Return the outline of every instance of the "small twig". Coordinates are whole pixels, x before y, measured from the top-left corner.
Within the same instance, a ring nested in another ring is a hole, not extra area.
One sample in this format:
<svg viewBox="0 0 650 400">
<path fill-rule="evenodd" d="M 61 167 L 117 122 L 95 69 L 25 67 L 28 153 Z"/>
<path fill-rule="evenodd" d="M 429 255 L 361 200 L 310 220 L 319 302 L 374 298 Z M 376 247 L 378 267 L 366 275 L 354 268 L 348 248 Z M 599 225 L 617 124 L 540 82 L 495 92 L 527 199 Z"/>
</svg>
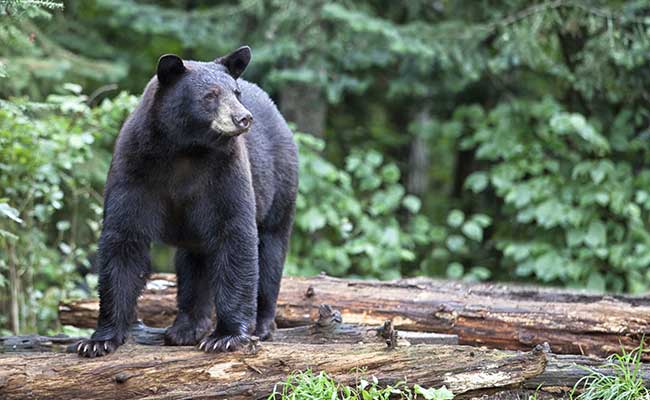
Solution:
<svg viewBox="0 0 650 400">
<path fill-rule="evenodd" d="M 96 90 L 92 92 L 86 101 L 86 104 L 90 107 L 94 106 L 96 101 L 98 97 L 108 92 L 113 91 L 118 89 L 118 85 L 116 83 L 112 83 L 100 87 L 96 89 Z"/>
<path fill-rule="evenodd" d="M 258 368 L 250 364 L 244 359 L 240 359 L 241 362 L 249 368 L 260 375 L 263 375 L 263 372 Z"/>
</svg>

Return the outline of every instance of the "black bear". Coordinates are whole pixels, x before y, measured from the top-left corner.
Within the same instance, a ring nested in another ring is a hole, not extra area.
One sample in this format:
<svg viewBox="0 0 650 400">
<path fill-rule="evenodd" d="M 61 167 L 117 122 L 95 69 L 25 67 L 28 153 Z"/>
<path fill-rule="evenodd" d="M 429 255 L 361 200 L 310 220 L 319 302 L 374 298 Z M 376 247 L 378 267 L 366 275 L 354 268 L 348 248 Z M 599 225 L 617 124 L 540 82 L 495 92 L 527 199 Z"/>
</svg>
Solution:
<svg viewBox="0 0 650 400">
<path fill-rule="evenodd" d="M 105 190 L 103 226 L 98 249 L 100 311 L 96 330 L 91 338 L 78 343 L 77 351 L 80 356 L 95 357 L 112 352 L 125 341 L 130 324 L 134 322 L 136 302 L 150 272 L 149 248 L 153 240 L 177 247 L 175 259 L 178 287 L 178 313 L 173 325 L 165 332 L 165 343 L 172 345 L 193 345 L 201 341 L 200 349 L 210 352 L 234 351 L 247 343 L 251 334 L 266 340 L 271 335 L 281 277 L 294 217 L 298 178 L 297 152 L 292 133 L 269 96 L 257 86 L 239 78 L 251 60 L 251 48 L 243 47 L 212 62 L 185 61 L 174 55 L 164 55 L 159 60 L 156 76 L 149 82 L 137 107 L 124 124 L 117 140 Z M 216 311 L 216 327 L 210 333 L 213 305 Z"/>
</svg>

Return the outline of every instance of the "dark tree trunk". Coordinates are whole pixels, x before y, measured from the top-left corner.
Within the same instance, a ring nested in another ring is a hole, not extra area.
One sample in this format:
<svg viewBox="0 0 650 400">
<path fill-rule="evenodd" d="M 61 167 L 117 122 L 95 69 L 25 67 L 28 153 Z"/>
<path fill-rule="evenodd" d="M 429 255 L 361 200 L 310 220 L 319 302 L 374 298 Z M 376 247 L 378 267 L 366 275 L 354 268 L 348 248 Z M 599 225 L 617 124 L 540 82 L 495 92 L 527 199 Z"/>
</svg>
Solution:
<svg viewBox="0 0 650 400">
<path fill-rule="evenodd" d="M 408 192 L 421 197 L 427 193 L 429 185 L 429 171 L 431 163 L 431 159 L 429 145 L 423 133 L 417 132 L 413 138 L 410 145 L 409 154 L 408 173 L 407 188 Z M 424 108 L 417 114 L 417 123 L 421 126 L 426 126 L 431 120 L 431 116 L 428 108 Z"/>
<path fill-rule="evenodd" d="M 325 126 L 327 110 L 327 102 L 320 88 L 297 82 L 291 83 L 284 87 L 280 93 L 280 110 L 287 121 L 295 124 L 298 131 L 318 136 L 322 136 Z"/>
</svg>

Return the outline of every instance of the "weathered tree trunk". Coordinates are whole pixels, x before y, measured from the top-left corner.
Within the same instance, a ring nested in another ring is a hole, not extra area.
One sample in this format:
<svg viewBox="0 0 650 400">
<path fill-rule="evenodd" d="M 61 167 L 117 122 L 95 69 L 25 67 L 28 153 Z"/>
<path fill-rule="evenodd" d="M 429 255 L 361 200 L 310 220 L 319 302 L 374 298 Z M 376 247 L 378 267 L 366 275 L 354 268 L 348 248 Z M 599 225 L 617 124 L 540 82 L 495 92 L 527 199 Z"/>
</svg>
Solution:
<svg viewBox="0 0 650 400">
<path fill-rule="evenodd" d="M 197 398 L 263 398 L 292 371 L 311 368 L 316 372 L 325 371 L 341 383 L 352 385 L 361 378 L 377 377 L 383 385 L 402 380 L 426 386 L 447 386 L 460 398 L 501 399 L 518 399 L 533 392 L 538 399 L 553 398 L 570 390 L 577 381 L 589 373 L 588 368 L 607 374 L 612 374 L 612 366 L 604 360 L 578 356 L 550 354 L 546 344 L 526 353 L 449 345 L 413 344 L 419 341 L 426 343 L 454 342 L 454 336 L 410 332 L 405 335 L 395 330 L 390 321 L 377 328 L 342 324 L 339 311 L 325 305 L 318 308 L 319 317 L 312 325 L 278 330 L 273 342 L 253 343 L 243 352 L 219 355 L 208 355 L 188 348 L 160 346 L 164 329 L 147 327 L 139 323 L 132 328 L 132 337 L 137 343 L 156 344 L 158 346 L 142 346 L 130 342 L 113 355 L 93 360 L 81 359 L 76 354 L 68 355 L 41 352 L 63 350 L 74 354 L 78 338 L 33 336 L 0 338 L 0 398 Z M 646 383 L 650 383 L 650 366 L 642 363 L 638 372 Z"/>
<path fill-rule="evenodd" d="M 461 344 L 484 345 L 495 348 L 522 350 L 530 349 L 536 344 L 548 342 L 554 353 L 597 355 L 603 356 L 620 350 L 621 344 L 629 349 L 638 345 L 642 335 L 650 335 L 650 297 L 604 296 L 560 290 L 497 284 L 469 284 L 420 278 L 407 280 L 387 282 L 347 280 L 322 276 L 311 278 L 284 277 L 278 305 L 277 322 L 279 327 L 289 327 L 309 324 L 317 316 L 319 304 L 329 304 L 341 311 L 344 322 L 377 326 L 390 318 L 398 329 L 406 330 L 457 334 Z M 153 277 L 139 303 L 139 315 L 148 325 L 165 326 L 171 324 L 175 313 L 175 283 L 173 275 L 160 274 Z M 82 327 L 94 327 L 99 304 L 95 299 L 64 302 L 59 308 L 61 323 Z"/>
<path fill-rule="evenodd" d="M 83 359 L 74 354 L 50 353 L 26 353 L 0 354 L 0 399 L 54 398 L 59 399 L 117 399 L 146 398 L 169 399 L 192 398 L 264 398 L 272 391 L 275 384 L 284 380 L 289 373 L 310 368 L 316 372 L 325 371 L 342 384 L 354 385 L 360 378 L 377 377 L 383 385 L 406 379 L 412 384 L 435 387 L 445 386 L 453 391 L 457 398 L 504 399 L 521 399 L 522 394 L 536 394 L 536 399 L 561 398 L 583 377 L 589 374 L 587 368 L 612 375 L 612 367 L 605 360 L 586 357 L 548 354 L 542 345 L 527 353 L 448 345 L 408 345 L 390 349 L 379 343 L 370 344 L 330 343 L 326 344 L 274 343 L 254 344 L 244 352 L 210 355 L 185 347 L 146 346 L 129 343 L 112 355 L 95 359 Z M 638 372 L 646 384 L 650 384 L 650 366 L 642 363 Z"/>
<path fill-rule="evenodd" d="M 404 346 L 390 351 L 382 344 L 331 344 L 317 345 L 301 344 L 265 343 L 260 347 L 255 346 L 246 353 L 208 355 L 186 347 L 158 347 L 127 344 L 112 355 L 96 359 L 83 359 L 74 354 L 46 353 L 33 353 L 0 356 L 0 398 L 11 399 L 53 398 L 60 399 L 87 399 L 175 398 L 202 397 L 238 399 L 262 398 L 271 393 L 275 384 L 284 380 L 291 371 L 311 369 L 325 371 L 341 383 L 353 384 L 361 377 L 375 376 L 383 383 L 393 383 L 404 379 L 425 386 L 445 386 L 457 394 L 481 391 L 521 384 L 542 372 L 546 363 L 546 355 L 540 350 L 524 353 L 515 353 L 461 346 L 431 345 Z"/>
<path fill-rule="evenodd" d="M 9 243 L 8 245 L 9 251 L 9 279 L 11 295 L 10 293 L 11 309 L 11 325 L 13 333 L 17 335 L 20 331 L 20 283 L 20 279 L 17 270 L 17 258 L 15 252 L 15 248 L 13 244 Z"/>
<path fill-rule="evenodd" d="M 407 181 L 407 191 L 418 196 L 424 196 L 428 190 L 429 180 L 429 170 L 431 163 L 431 159 L 429 147 L 425 135 L 421 133 L 417 133 L 413 138 L 409 148 L 408 172 Z M 431 117 L 429 108 L 425 107 L 417 114 L 417 124 L 424 126 L 431 121 Z"/>
<path fill-rule="evenodd" d="M 301 132 L 308 133 L 317 136 L 322 136 L 325 126 L 327 111 L 327 102 L 320 88 L 318 87 L 298 82 L 288 84 L 280 93 L 279 105 L 283 115 L 287 121 L 295 123 L 297 130 Z"/>
</svg>

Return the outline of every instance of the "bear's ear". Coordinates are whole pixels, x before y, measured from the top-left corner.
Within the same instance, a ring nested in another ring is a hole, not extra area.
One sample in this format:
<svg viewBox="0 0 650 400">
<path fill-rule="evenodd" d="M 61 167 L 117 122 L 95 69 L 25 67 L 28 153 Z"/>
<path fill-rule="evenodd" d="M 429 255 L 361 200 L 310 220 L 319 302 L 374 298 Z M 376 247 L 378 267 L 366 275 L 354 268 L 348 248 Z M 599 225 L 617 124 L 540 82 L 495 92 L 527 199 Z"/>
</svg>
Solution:
<svg viewBox="0 0 650 400">
<path fill-rule="evenodd" d="M 179 56 L 172 54 L 165 54 L 160 57 L 158 62 L 157 71 L 157 77 L 159 82 L 164 85 L 168 84 L 174 81 L 175 79 L 186 71 L 186 69 L 181 58 Z"/>
<path fill-rule="evenodd" d="M 236 79 L 244 72 L 251 59 L 251 49 L 247 46 L 243 46 L 229 54 L 225 56 L 219 58 L 214 61 L 225 66 L 231 76 Z"/>
</svg>

